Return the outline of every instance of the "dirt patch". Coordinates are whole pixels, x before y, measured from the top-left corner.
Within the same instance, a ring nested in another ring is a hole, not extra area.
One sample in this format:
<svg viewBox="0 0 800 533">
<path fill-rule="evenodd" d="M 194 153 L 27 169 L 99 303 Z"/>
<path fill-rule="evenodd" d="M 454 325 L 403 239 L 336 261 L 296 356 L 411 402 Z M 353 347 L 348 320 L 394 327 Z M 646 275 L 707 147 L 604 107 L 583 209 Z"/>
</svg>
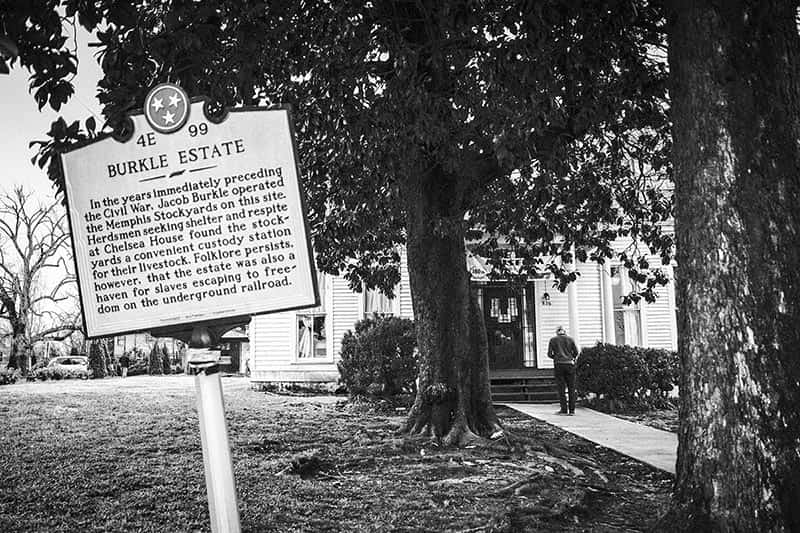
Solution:
<svg viewBox="0 0 800 533">
<path fill-rule="evenodd" d="M 672 479 L 670 475 L 511 410 L 500 410 L 502 423 L 520 439 L 513 450 L 501 445 L 460 450 L 442 449 L 423 439 L 406 439 L 395 432 L 403 419 L 396 413 L 355 408 L 335 398 L 289 397 L 250 391 L 246 380 L 230 378 L 223 381 L 243 528 L 247 531 L 474 531 L 497 532 L 538 531 L 644 531 L 651 527 L 668 502 Z M 2 387 L 0 398 L 0 531 L 208 531 L 207 506 L 192 379 L 144 377 L 80 383 L 74 390 L 67 381 L 41 390 L 31 385 Z"/>
</svg>

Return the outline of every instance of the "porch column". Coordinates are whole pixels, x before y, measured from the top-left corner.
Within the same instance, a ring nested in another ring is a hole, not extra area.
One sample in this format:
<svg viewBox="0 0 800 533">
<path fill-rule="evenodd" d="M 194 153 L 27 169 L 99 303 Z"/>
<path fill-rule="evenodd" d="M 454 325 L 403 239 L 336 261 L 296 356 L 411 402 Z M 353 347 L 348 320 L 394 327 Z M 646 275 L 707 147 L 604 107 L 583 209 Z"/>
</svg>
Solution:
<svg viewBox="0 0 800 533">
<path fill-rule="evenodd" d="M 604 342 L 614 344 L 616 340 L 614 324 L 614 315 L 613 311 L 614 305 L 610 269 L 609 264 L 602 264 L 600 273 L 602 292 L 603 325 L 604 331 Z"/>
<path fill-rule="evenodd" d="M 580 339 L 579 324 L 577 286 L 578 280 L 577 278 L 576 280 L 568 285 L 569 328 L 569 334 L 574 340 L 577 346 L 581 347 Z M 575 256 L 575 250 L 573 246 L 572 253 L 573 260 L 568 266 L 569 271 L 573 273 L 576 269 Z"/>
</svg>

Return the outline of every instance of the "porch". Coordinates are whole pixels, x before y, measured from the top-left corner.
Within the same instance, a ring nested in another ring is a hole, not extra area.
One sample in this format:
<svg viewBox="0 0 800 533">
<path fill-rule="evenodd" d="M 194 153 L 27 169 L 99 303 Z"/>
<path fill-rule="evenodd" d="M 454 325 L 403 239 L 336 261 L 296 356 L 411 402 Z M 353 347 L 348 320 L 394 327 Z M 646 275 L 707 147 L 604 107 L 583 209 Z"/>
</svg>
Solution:
<svg viewBox="0 0 800 533">
<path fill-rule="evenodd" d="M 490 370 L 490 379 L 492 398 L 495 403 L 558 403 L 558 397 L 556 392 L 552 369 L 520 368 L 516 369 L 502 369 Z"/>
</svg>

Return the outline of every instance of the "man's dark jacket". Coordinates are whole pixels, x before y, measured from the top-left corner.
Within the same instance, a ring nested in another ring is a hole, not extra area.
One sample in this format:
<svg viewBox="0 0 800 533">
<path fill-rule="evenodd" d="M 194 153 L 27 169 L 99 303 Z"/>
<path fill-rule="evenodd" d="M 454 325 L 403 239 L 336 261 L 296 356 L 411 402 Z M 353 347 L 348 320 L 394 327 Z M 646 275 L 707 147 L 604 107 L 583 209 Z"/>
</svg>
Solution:
<svg viewBox="0 0 800 533">
<path fill-rule="evenodd" d="M 548 357 L 554 360 L 555 364 L 574 364 L 579 352 L 577 347 L 573 339 L 567 335 L 558 335 L 550 339 L 548 350 Z"/>
</svg>

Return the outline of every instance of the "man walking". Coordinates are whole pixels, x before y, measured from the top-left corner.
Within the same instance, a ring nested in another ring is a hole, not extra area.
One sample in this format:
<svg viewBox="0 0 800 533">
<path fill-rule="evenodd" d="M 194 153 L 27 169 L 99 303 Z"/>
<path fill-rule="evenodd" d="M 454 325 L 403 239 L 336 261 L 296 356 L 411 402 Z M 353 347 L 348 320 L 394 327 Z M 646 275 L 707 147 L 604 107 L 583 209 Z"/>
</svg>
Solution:
<svg viewBox="0 0 800 533">
<path fill-rule="evenodd" d="M 578 356 L 578 349 L 573 339 L 567 335 L 563 326 L 559 326 L 556 331 L 556 336 L 549 340 L 548 357 L 554 360 L 554 372 L 560 405 L 560 410 L 558 414 L 574 415 L 575 405 L 575 361 Z M 566 386 L 568 394 L 568 403 L 564 390 Z"/>
</svg>

